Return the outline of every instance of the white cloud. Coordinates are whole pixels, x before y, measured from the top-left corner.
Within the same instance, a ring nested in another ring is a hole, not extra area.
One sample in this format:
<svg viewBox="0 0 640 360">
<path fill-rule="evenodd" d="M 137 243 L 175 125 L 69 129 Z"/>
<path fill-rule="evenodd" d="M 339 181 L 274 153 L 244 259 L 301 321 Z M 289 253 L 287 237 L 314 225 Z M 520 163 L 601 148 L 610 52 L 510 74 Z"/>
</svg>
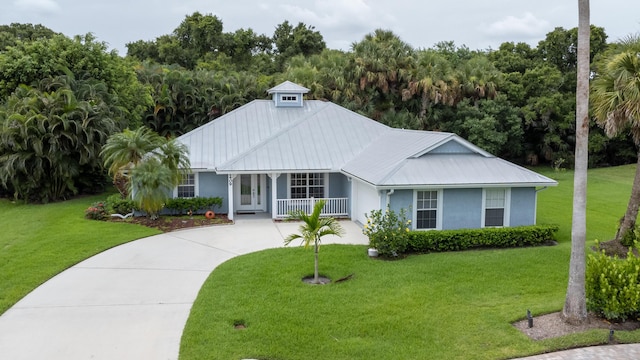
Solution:
<svg viewBox="0 0 640 360">
<path fill-rule="evenodd" d="M 379 7 L 375 9 L 364 0 L 318 0 L 311 2 L 298 2 L 294 4 L 284 4 L 279 6 L 294 26 L 299 21 L 316 27 L 326 39 L 331 38 L 327 45 L 331 48 L 347 49 L 352 42 L 359 40 L 363 36 L 377 28 L 390 28 L 396 21 L 395 17 L 382 11 Z"/>
<path fill-rule="evenodd" d="M 484 31 L 489 35 L 496 36 L 503 36 L 507 35 L 512 36 L 522 36 L 535 37 L 544 34 L 550 27 L 550 23 L 545 20 L 536 18 L 532 13 L 526 12 L 523 17 L 508 16 L 485 27 Z"/>
<path fill-rule="evenodd" d="M 16 0 L 14 3 L 17 8 L 27 11 L 42 14 L 49 14 L 56 13 L 60 11 L 60 7 L 55 0 Z"/>
</svg>

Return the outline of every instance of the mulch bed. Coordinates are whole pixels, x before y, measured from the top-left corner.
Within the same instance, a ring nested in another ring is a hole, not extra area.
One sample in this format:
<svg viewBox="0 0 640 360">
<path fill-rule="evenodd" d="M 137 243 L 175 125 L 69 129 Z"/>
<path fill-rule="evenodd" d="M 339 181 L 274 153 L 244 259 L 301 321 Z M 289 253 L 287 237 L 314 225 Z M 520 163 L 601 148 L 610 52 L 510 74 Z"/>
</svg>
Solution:
<svg viewBox="0 0 640 360">
<path fill-rule="evenodd" d="M 158 220 L 153 220 L 147 217 L 134 217 L 125 219 L 113 218 L 109 218 L 108 221 L 115 222 L 122 222 L 142 225 L 148 227 L 158 229 L 163 232 L 168 232 L 188 228 L 203 226 L 231 224 L 233 222 L 228 219 L 226 215 L 219 215 L 217 213 L 214 219 L 208 219 L 203 216 L 195 216 L 191 217 L 185 216 L 161 216 Z"/>
</svg>

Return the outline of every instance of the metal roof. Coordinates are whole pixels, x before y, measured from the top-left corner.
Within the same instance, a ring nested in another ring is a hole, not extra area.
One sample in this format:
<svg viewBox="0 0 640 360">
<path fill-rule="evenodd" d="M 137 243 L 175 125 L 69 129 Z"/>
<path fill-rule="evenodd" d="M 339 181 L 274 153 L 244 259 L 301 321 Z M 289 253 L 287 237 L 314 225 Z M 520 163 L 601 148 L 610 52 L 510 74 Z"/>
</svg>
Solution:
<svg viewBox="0 0 640 360">
<path fill-rule="evenodd" d="M 483 185 L 540 186 L 557 185 L 555 181 L 492 155 L 454 134 L 450 133 L 394 129 L 332 103 L 315 100 L 307 100 L 302 107 L 276 107 L 273 100 L 255 100 L 241 107 L 181 136 L 176 139 L 188 147 L 192 168 L 212 170 L 221 173 L 235 173 L 321 171 L 341 172 L 363 180 L 380 188 L 386 187 L 453 186 Z M 286 82 L 269 90 L 269 92 L 301 92 L 309 90 L 290 82 Z"/>
<path fill-rule="evenodd" d="M 404 160 L 384 178 L 374 184 L 379 187 L 403 187 L 407 188 L 428 187 L 466 187 L 475 186 L 479 187 L 504 186 L 553 186 L 558 185 L 556 181 L 530 170 L 496 157 L 487 157 L 480 154 L 426 154 L 421 157 Z"/>
<path fill-rule="evenodd" d="M 388 127 L 329 102 L 315 101 L 305 101 L 305 107 L 311 104 L 317 111 L 282 129 L 248 151 L 218 166 L 217 171 L 222 172 L 263 171 L 316 171 L 323 170 L 340 171 L 341 167 L 356 156 L 374 140 L 388 133 Z M 297 111 L 293 107 L 285 111 Z"/>
</svg>

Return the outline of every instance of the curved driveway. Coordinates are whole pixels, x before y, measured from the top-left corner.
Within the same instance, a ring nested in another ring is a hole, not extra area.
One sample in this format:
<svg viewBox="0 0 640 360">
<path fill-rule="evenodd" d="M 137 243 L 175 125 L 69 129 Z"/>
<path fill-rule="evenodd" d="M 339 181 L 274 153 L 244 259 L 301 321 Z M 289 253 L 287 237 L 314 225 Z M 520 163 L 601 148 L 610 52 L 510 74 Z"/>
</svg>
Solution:
<svg viewBox="0 0 640 360">
<path fill-rule="evenodd" d="M 118 246 L 85 260 L 54 277 L 30 293 L 0 317 L 0 359 L 14 360 L 29 359 L 65 360 L 86 359 L 124 360 L 129 359 L 177 359 L 181 335 L 192 305 L 204 281 L 215 267 L 233 257 L 255 251 L 283 246 L 283 237 L 298 230 L 299 223 L 275 222 L 246 215 L 237 217 L 235 225 L 196 228 L 153 236 Z M 343 238 L 329 237 L 323 239 L 323 243 L 367 244 L 368 240 L 357 225 L 349 221 L 341 221 L 347 233 Z"/>
</svg>

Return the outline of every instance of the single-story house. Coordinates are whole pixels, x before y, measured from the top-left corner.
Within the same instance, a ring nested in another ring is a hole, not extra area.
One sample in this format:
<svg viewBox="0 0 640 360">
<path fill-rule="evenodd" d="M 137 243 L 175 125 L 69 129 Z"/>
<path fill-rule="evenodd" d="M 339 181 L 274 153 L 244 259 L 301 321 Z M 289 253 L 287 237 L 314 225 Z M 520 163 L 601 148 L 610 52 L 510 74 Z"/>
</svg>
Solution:
<svg viewBox="0 0 640 360">
<path fill-rule="evenodd" d="M 269 100 L 255 100 L 179 137 L 179 141 L 188 147 L 192 171 L 174 191 L 175 197 L 218 196 L 223 198 L 221 213 L 227 213 L 230 219 L 242 212 L 268 212 L 273 219 L 285 218 L 294 209 L 310 209 L 315 200 L 326 199 L 324 214 L 339 217 L 348 217 L 361 223 L 366 223 L 365 214 L 375 209 L 406 209 L 414 229 L 448 229 L 527 225 L 536 224 L 537 191 L 546 187 L 558 185 L 556 181 L 494 156 L 452 133 L 407 130 L 391 128 L 330 102 L 303 99 L 309 89 L 287 81 L 267 91 L 273 97 Z"/>
</svg>

